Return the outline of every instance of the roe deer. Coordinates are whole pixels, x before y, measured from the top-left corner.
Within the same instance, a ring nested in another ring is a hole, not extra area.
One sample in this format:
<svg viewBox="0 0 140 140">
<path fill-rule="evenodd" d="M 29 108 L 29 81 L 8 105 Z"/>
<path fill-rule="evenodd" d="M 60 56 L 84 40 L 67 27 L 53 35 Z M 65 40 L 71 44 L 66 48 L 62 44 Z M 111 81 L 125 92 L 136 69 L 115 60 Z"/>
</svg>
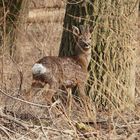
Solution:
<svg viewBox="0 0 140 140">
<path fill-rule="evenodd" d="M 85 94 L 84 89 L 88 74 L 87 69 L 90 61 L 91 55 L 91 37 L 92 29 L 91 31 L 88 25 L 86 26 L 80 26 L 80 29 L 75 26 L 72 27 L 73 31 L 73 36 L 76 42 L 75 49 L 75 55 L 73 56 L 66 57 L 48 56 L 44 57 L 35 63 L 33 67 L 32 66 L 33 81 L 32 86 L 42 85 L 42 87 L 46 84 L 50 85 L 50 89 L 55 90 L 55 91 L 61 87 L 71 88 L 77 86 L 79 90 L 79 96 L 85 108 L 85 110 L 88 116 L 89 116 L 89 105 L 88 107 L 89 101 L 89 97 Z M 50 92 L 48 96 L 47 98 L 49 98 L 47 100 L 51 101 L 52 97 L 54 94 L 54 92 Z"/>
</svg>

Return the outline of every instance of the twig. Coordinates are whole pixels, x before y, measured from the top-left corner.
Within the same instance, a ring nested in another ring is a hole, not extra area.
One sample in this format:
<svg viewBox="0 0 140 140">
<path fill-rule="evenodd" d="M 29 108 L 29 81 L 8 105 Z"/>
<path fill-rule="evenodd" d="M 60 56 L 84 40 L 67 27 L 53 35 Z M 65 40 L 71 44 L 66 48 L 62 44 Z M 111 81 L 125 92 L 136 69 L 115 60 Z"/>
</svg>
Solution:
<svg viewBox="0 0 140 140">
<path fill-rule="evenodd" d="M 49 110 L 50 110 L 58 104 L 60 104 L 61 101 L 59 99 L 57 100 L 53 103 L 52 104 Z"/>
<path fill-rule="evenodd" d="M 85 137 L 87 135 L 92 135 L 90 136 L 95 135 L 95 136 L 98 135 L 98 132 L 88 132 L 83 134 L 79 134 L 78 133 L 79 137 L 83 137 L 84 136 Z"/>
<path fill-rule="evenodd" d="M 35 133 L 37 135 L 38 133 L 35 132 L 40 129 L 40 127 L 35 128 L 32 130 L 32 129 L 30 129 L 30 131 L 27 131 L 28 132 L 20 137 L 17 140 L 22 140 L 25 139 L 27 135 L 29 135 L 30 133 Z M 33 127 L 30 127 L 30 128 L 33 128 Z M 28 126 L 29 127 L 29 126 Z"/>
<path fill-rule="evenodd" d="M 20 134 L 4 126 L 0 125 L 2 127 L 6 130 L 10 132 L 11 133 L 18 135 L 20 135 Z"/>
<path fill-rule="evenodd" d="M 71 2 L 67 1 L 67 4 L 74 5 L 78 4 L 83 3 L 83 0 L 79 0 L 78 2 L 75 0 L 75 2 Z"/>
<path fill-rule="evenodd" d="M 97 132 L 89 132 L 82 134 L 77 134 L 74 136 L 74 132 L 75 134 L 74 130 L 64 130 L 64 131 L 52 128 L 48 127 L 45 127 L 43 128 L 51 131 L 53 131 L 61 133 L 72 136 L 73 137 L 76 137 L 78 135 L 79 137 L 87 135 L 91 134 L 89 135 L 97 135 L 99 133 Z"/>
<path fill-rule="evenodd" d="M 135 121 L 137 122 L 134 121 L 132 122 L 128 122 L 129 125 L 134 126 L 140 126 L 140 121 Z M 130 127 L 128 125 L 116 125 L 116 128 L 123 128 Z"/>
<path fill-rule="evenodd" d="M 73 137 L 74 137 L 74 134 L 75 132 L 71 130 L 68 131 L 64 130 L 65 131 L 56 129 L 49 127 L 43 127 L 44 129 L 49 130 L 54 132 L 55 131 L 56 132 L 65 134 L 70 135 Z M 35 127 L 39 127 L 40 129 L 40 126 L 33 126 Z M 28 127 L 30 127 L 29 125 Z"/>
<path fill-rule="evenodd" d="M 12 139 L 8 132 L 7 132 L 1 125 L 0 130 L 4 132 L 9 139 L 12 140 Z"/>
<path fill-rule="evenodd" d="M 14 122 L 19 125 L 20 125 L 27 130 L 29 129 L 27 125 L 26 125 L 20 121 L 11 116 L 5 114 L 1 111 L 0 110 L 0 115 L 1 117 Z"/>
<path fill-rule="evenodd" d="M 16 68 L 19 73 L 20 80 L 19 84 L 18 95 L 19 95 L 22 89 L 23 79 L 23 74 L 21 69 L 13 58 L 9 55 L 9 56 L 12 61 L 16 66 Z"/>
<path fill-rule="evenodd" d="M 44 108 L 49 108 L 51 106 L 43 105 L 39 104 L 27 101 L 19 98 L 15 97 L 12 96 L 7 94 L 7 93 L 0 89 L 0 93 L 1 93 L 6 96 L 15 100 L 17 100 L 21 102 L 23 102 L 27 104 L 28 104 L 39 107 Z"/>
<path fill-rule="evenodd" d="M 44 128 L 40 119 L 39 119 L 41 127 L 40 128 L 44 135 L 46 139 L 47 140 L 48 138 L 48 137 L 45 131 L 44 132 Z"/>
<path fill-rule="evenodd" d="M 79 140 L 79 137 L 77 133 L 76 129 L 71 120 L 70 118 L 69 120 L 69 118 L 65 111 L 65 109 L 62 105 L 63 109 L 61 108 L 60 107 L 61 113 L 62 111 L 67 120 L 70 125 L 70 127 L 71 125 L 75 133 L 75 135 L 77 139 L 78 140 Z"/>
</svg>

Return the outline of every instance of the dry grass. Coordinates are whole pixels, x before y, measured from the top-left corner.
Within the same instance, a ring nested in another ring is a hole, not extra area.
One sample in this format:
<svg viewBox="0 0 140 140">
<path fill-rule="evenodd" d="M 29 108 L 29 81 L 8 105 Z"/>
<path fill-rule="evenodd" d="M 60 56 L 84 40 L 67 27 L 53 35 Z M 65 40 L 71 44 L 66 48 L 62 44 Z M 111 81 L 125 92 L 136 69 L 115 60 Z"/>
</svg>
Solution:
<svg viewBox="0 0 140 140">
<path fill-rule="evenodd" d="M 9 55 L 9 53 L 6 46 L 3 51 L 4 52 L 0 56 L 0 100 L 1 98 L 0 107 L 0 138 L 3 139 L 11 140 L 15 139 L 22 140 L 38 139 L 43 140 L 47 139 L 50 140 L 63 140 L 65 139 L 70 140 L 74 139 L 75 140 L 79 139 L 82 140 L 87 139 L 91 140 L 96 139 L 101 139 L 120 140 L 124 139 L 133 140 L 138 140 L 140 136 L 140 102 L 139 81 L 140 83 L 139 74 L 139 62 L 137 66 L 136 93 L 136 100 L 135 107 L 131 109 L 129 106 L 124 110 L 116 108 L 110 111 L 101 110 L 97 110 L 93 104 L 93 109 L 94 121 L 88 122 L 84 111 L 77 100 L 73 97 L 72 104 L 72 109 L 71 116 L 68 116 L 68 109 L 66 106 L 67 94 L 62 95 L 59 91 L 53 104 L 47 106 L 43 95 L 46 93 L 44 90 L 40 90 L 40 92 L 34 90 L 30 90 L 31 82 L 31 72 L 32 64 L 37 60 L 42 57 L 46 55 L 58 55 L 59 46 L 61 39 L 62 29 L 62 22 L 64 15 L 64 10 L 59 7 L 63 7 L 63 3 L 59 3 L 53 0 L 50 0 L 49 5 L 44 5 L 49 3 L 45 1 L 39 1 L 32 3 L 28 17 L 24 27 L 26 28 L 17 27 L 16 31 L 18 35 L 15 43 L 17 46 L 17 50 L 15 58 L 13 60 Z M 54 6 L 53 10 L 47 10 L 43 7 L 51 7 Z M 22 87 L 21 91 L 19 90 L 22 83 Z M 21 79 L 23 80 L 21 84 Z"/>
</svg>

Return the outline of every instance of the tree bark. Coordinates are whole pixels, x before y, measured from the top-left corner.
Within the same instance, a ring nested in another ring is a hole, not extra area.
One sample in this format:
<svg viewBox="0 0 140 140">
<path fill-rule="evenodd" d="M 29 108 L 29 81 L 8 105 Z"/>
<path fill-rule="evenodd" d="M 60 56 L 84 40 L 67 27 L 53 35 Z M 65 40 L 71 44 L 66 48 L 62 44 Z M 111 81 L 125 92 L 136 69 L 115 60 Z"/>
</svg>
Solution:
<svg viewBox="0 0 140 140">
<path fill-rule="evenodd" d="M 86 90 L 87 88 L 87 94 L 89 94 L 96 103 L 97 107 L 102 107 L 109 108 L 113 106 L 121 106 L 126 105 L 127 102 L 134 101 L 135 85 L 135 54 L 134 49 L 137 43 L 134 41 L 135 35 L 136 26 L 135 25 L 138 12 L 138 0 L 130 0 L 126 1 L 124 0 L 120 1 L 116 0 L 105 0 L 107 1 L 102 0 L 98 1 L 99 0 L 81 1 L 76 1 L 74 5 L 74 0 L 68 0 L 66 8 L 66 12 L 64 20 L 64 29 L 62 37 L 62 41 L 60 47 L 60 56 L 67 55 L 71 55 L 75 53 L 73 48 L 74 44 L 74 40 L 72 38 L 71 30 L 71 26 L 74 25 L 78 26 L 81 24 L 88 24 L 92 25 L 94 29 L 92 38 L 93 40 L 92 59 L 90 64 L 89 69 L 90 76 L 88 80 Z"/>
<path fill-rule="evenodd" d="M 72 25 L 74 25 L 78 27 L 80 26 L 78 25 L 83 25 L 87 23 L 90 24 L 92 24 L 92 22 L 90 22 L 89 18 L 90 18 L 94 17 L 92 15 L 93 11 L 93 7 L 89 2 L 78 0 L 79 1 L 72 0 L 68 0 L 67 2 L 66 11 L 64 19 L 64 31 L 63 29 L 62 39 L 60 47 L 59 54 L 61 56 L 66 56 L 64 55 L 70 56 L 68 55 L 73 55 L 75 54 L 74 50 L 75 42 L 73 39 L 72 34 Z"/>
<path fill-rule="evenodd" d="M 1 0 L 0 3 L 0 8 L 1 12 L 0 16 L 1 20 L 0 29 L 1 34 L 0 35 L 0 47 L 1 45 L 4 49 L 5 50 L 9 50 L 10 55 L 13 56 L 15 52 L 16 48 L 15 41 L 14 43 L 16 36 L 17 31 L 16 29 L 19 25 L 20 24 L 19 22 L 21 19 L 20 15 L 23 14 L 23 10 L 25 13 L 25 6 L 26 8 L 26 12 L 28 9 L 27 10 L 28 3 L 27 5 L 27 0 L 23 1 L 25 0 Z"/>
<path fill-rule="evenodd" d="M 1 88 L 2 88 L 4 84 L 5 87 L 4 80 L 4 66 L 6 61 L 8 60 L 6 55 L 8 54 L 8 59 L 10 54 L 10 58 L 15 59 L 15 58 L 17 54 L 20 55 L 18 50 L 20 49 L 19 46 L 17 48 L 16 43 L 16 39 L 18 35 L 18 31 L 22 32 L 23 26 L 21 26 L 23 19 L 24 18 L 26 17 L 24 13 L 26 13 L 28 10 L 27 6 L 28 6 L 27 2 L 29 1 L 27 0 L 1 0 L 0 3 L 0 68 L 0 75 L 1 83 Z"/>
</svg>

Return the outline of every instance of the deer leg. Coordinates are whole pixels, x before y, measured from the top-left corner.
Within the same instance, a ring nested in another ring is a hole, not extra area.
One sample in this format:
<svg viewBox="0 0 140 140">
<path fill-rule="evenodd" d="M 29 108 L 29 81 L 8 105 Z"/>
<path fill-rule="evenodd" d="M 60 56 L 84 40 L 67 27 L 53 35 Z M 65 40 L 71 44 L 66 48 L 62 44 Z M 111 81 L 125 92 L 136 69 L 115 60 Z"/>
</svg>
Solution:
<svg viewBox="0 0 140 140">
<path fill-rule="evenodd" d="M 68 114 L 69 118 L 70 117 L 72 108 L 72 90 L 73 89 L 69 88 L 67 90 L 68 95 L 67 100 Z"/>
<path fill-rule="evenodd" d="M 72 104 L 72 89 L 69 87 L 63 86 L 61 89 L 67 94 L 66 101 L 66 108 L 68 111 L 68 116 L 70 117 L 71 116 Z"/>
<path fill-rule="evenodd" d="M 46 84 L 45 88 L 44 86 L 45 92 L 44 97 L 46 101 L 50 104 L 52 103 L 52 98 L 55 93 L 57 90 L 58 89 L 56 85 L 58 84 L 55 83 L 51 83 L 53 84 Z"/>
<path fill-rule="evenodd" d="M 86 113 L 87 117 L 91 119 L 93 115 L 92 116 L 91 106 L 90 99 L 86 94 L 85 96 L 84 88 L 84 84 L 80 84 L 82 85 L 78 85 L 79 89 L 79 96 L 84 106 Z"/>
</svg>

